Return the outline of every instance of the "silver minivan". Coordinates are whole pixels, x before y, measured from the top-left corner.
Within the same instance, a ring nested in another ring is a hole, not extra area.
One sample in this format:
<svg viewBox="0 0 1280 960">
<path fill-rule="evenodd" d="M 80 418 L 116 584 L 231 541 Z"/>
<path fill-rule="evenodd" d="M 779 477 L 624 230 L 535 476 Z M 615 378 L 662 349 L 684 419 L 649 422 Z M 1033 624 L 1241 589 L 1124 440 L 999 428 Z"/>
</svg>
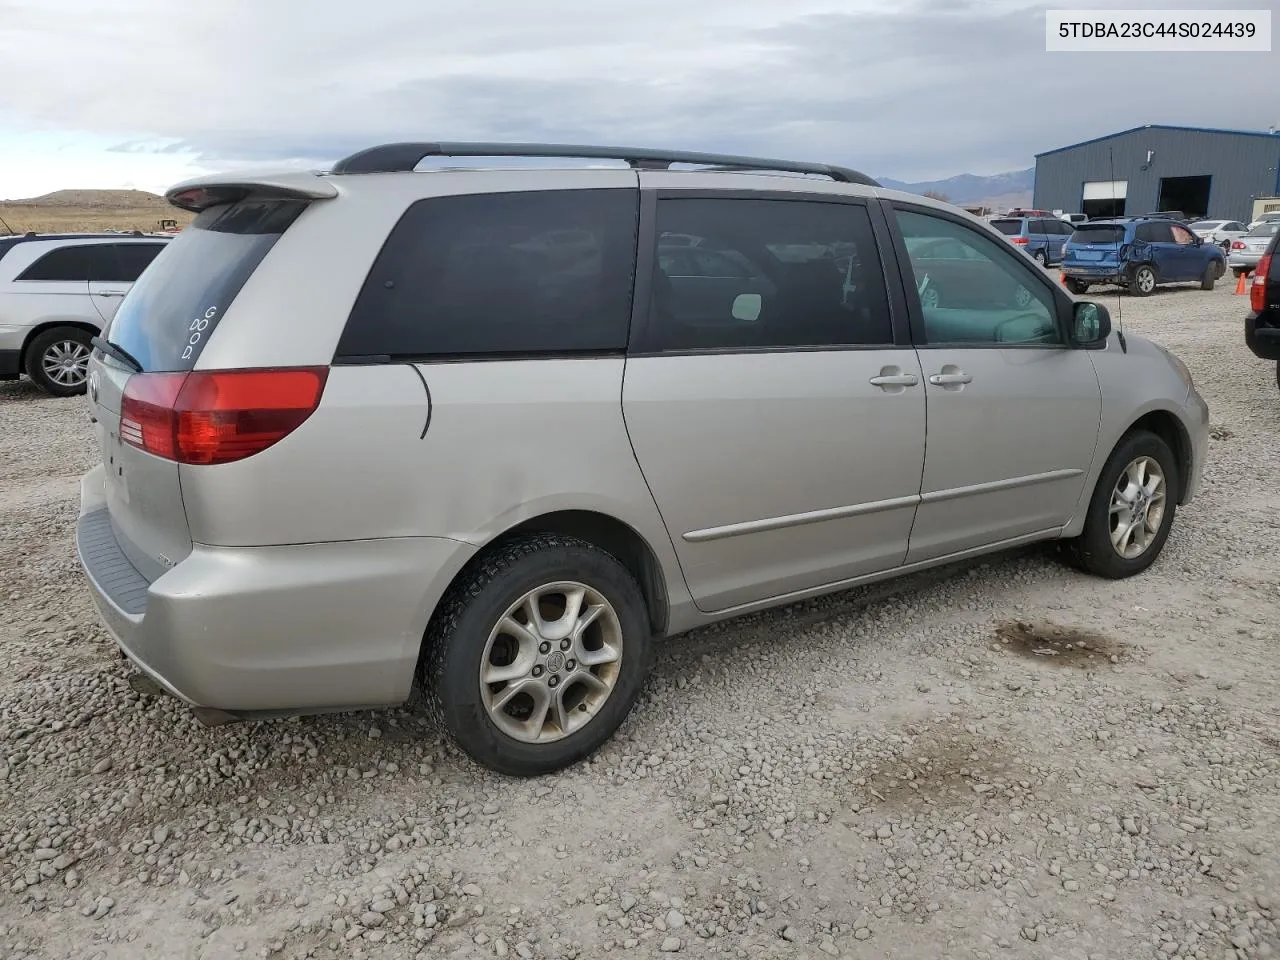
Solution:
<svg viewBox="0 0 1280 960">
<path fill-rule="evenodd" d="M 451 738 L 477 762 L 517 776 L 551 772 L 590 754 L 611 736 L 638 698 L 655 639 L 747 612 L 1036 541 L 1060 540 L 1076 565 L 1106 578 L 1136 575 L 1157 559 L 1179 506 L 1195 495 L 1205 455 L 1208 411 L 1183 364 L 1156 344 L 1112 330 L 1105 307 L 1073 298 L 989 226 L 949 205 L 890 190 L 847 168 L 736 157 L 593 147 L 423 143 L 372 147 L 319 174 L 199 179 L 173 188 L 168 199 L 199 216 L 144 272 L 95 346 L 87 384 L 102 460 L 83 480 L 77 547 L 100 612 L 126 655 L 207 721 L 403 704 L 419 683 Z M 618 159 L 617 168 L 578 166 L 416 170 L 430 156 Z"/>
</svg>

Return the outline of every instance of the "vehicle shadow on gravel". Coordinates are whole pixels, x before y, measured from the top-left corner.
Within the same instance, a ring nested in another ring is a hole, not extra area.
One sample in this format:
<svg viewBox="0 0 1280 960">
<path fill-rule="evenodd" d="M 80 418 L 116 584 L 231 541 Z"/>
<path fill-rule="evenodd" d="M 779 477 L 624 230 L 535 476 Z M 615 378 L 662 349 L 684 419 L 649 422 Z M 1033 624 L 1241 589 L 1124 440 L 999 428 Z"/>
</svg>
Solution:
<svg viewBox="0 0 1280 960">
<path fill-rule="evenodd" d="M 84 402 L 81 397 L 56 398 L 45 393 L 29 380 L 24 378 L 16 381 L 6 381 L 0 382 L 0 404 L 20 403 L 44 400 L 49 402 L 62 400 L 68 403 Z"/>
</svg>

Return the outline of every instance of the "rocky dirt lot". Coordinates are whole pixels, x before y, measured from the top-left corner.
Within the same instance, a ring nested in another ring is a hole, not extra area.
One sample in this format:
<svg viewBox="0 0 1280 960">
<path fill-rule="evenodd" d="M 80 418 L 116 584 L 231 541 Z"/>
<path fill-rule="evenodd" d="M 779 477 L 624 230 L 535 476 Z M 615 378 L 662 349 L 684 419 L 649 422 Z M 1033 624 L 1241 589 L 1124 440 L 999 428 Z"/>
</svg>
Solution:
<svg viewBox="0 0 1280 960">
<path fill-rule="evenodd" d="M 1280 402 L 1273 371 L 1242 346 L 1243 300 L 1226 280 L 1214 293 L 1186 287 L 1123 302 L 1125 327 L 1168 344 L 1187 362 L 1212 408 L 1214 435 L 1202 496 L 1179 515 L 1163 558 L 1144 577 L 1105 583 L 1067 570 L 1044 548 L 795 606 L 684 636 L 664 645 L 644 698 L 618 737 L 591 761 L 554 778 L 517 782 L 480 771 L 444 745 L 429 723 L 407 710 L 205 728 L 134 675 L 99 626 L 73 556 L 78 477 L 92 461 L 84 402 L 44 399 L 26 384 L 0 384 L 0 603 L 0 958 L 435 957 L 486 958 L 711 957 L 758 958 L 1234 958 L 1280 956 L 1280 719 L 1276 702 L 1280 629 Z"/>
</svg>

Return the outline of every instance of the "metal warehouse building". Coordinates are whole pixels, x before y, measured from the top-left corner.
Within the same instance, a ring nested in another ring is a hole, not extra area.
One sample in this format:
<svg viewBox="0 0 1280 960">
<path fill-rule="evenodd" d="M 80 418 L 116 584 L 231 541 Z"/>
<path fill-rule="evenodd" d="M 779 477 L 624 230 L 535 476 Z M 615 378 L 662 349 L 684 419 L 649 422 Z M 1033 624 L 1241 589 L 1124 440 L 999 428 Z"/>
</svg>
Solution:
<svg viewBox="0 0 1280 960">
<path fill-rule="evenodd" d="M 1093 218 L 1178 210 L 1193 218 L 1210 217 L 1248 221 L 1255 198 L 1280 195 L 1280 133 L 1238 131 L 1156 125 L 1146 125 L 1036 155 L 1034 202 L 1035 208 L 1085 213 Z"/>
</svg>

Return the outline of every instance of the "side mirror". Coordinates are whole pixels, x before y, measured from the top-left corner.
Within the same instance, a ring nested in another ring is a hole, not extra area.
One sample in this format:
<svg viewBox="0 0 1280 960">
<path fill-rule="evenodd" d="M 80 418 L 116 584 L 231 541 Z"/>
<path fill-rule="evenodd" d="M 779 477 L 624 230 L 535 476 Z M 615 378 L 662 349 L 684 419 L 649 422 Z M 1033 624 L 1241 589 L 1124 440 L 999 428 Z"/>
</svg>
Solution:
<svg viewBox="0 0 1280 960">
<path fill-rule="evenodd" d="M 1091 301 L 1073 303 L 1072 339 L 1075 345 L 1087 349 L 1098 349 L 1105 346 L 1112 329 L 1109 313 L 1106 307 Z"/>
<path fill-rule="evenodd" d="M 741 322 L 752 323 L 758 320 L 762 309 L 762 298 L 760 294 L 754 293 L 744 293 L 736 296 L 733 301 L 731 311 L 732 318 Z"/>
</svg>

